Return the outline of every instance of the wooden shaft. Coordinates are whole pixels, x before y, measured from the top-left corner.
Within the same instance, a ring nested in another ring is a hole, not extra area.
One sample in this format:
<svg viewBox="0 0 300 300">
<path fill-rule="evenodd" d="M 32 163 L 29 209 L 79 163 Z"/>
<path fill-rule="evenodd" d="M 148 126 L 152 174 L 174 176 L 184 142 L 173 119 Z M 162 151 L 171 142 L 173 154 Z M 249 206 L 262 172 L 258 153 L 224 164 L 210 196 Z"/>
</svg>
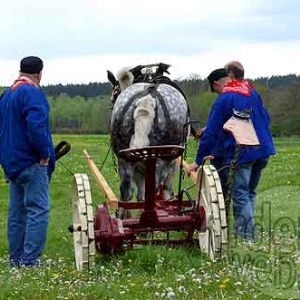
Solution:
<svg viewBox="0 0 300 300">
<path fill-rule="evenodd" d="M 118 207 L 118 200 L 116 196 L 106 181 L 103 175 L 101 174 L 96 165 L 86 150 L 83 150 L 84 156 L 85 159 L 89 168 L 97 183 L 97 184 L 104 195 L 106 199 L 107 204 L 113 209 L 117 209 Z"/>
<path fill-rule="evenodd" d="M 184 170 L 187 175 L 192 181 L 194 183 L 198 182 L 197 181 L 197 172 L 193 171 L 192 172 L 188 172 L 189 165 L 184 159 L 183 161 L 183 166 Z M 181 157 L 179 157 L 175 160 L 177 164 L 179 167 L 181 163 Z"/>
</svg>

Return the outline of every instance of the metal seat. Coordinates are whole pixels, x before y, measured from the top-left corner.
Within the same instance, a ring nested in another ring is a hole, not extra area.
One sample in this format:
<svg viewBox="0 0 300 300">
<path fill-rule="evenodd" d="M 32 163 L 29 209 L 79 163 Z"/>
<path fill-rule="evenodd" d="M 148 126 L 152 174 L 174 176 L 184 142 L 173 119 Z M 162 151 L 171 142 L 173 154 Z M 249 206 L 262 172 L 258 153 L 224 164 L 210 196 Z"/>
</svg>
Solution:
<svg viewBox="0 0 300 300">
<path fill-rule="evenodd" d="M 151 146 L 142 148 L 128 149 L 121 150 L 119 153 L 119 157 L 125 159 L 126 161 L 133 162 L 151 160 L 159 158 L 161 159 L 170 160 L 175 159 L 182 155 L 184 151 L 184 147 L 175 145 L 168 145 L 166 146 Z"/>
</svg>

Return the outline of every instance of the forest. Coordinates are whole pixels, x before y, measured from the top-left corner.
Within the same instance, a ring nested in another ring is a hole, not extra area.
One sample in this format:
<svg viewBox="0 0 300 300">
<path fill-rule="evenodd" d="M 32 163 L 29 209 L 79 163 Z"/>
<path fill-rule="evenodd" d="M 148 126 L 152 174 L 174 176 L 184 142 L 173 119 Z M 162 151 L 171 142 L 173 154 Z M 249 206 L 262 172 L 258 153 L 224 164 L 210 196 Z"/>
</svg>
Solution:
<svg viewBox="0 0 300 300">
<path fill-rule="evenodd" d="M 49 85 L 42 87 L 48 98 L 51 108 L 51 127 L 53 133 L 92 134 L 106 134 L 108 131 L 108 122 L 110 117 L 112 106 L 110 99 L 111 85 L 107 82 L 96 82 L 87 84 Z M 300 76 L 292 74 L 283 76 L 261 77 L 250 81 L 262 97 L 264 104 L 268 111 L 271 117 L 271 129 L 273 136 L 279 137 L 300 135 Z M 190 107 L 192 118 L 199 121 L 201 125 L 205 124 L 210 108 L 217 95 L 210 92 L 207 80 L 202 78 L 196 74 L 192 74 L 188 78 L 175 82 L 182 88 L 186 95 Z M 0 93 L 6 88 L 0 86 Z"/>
</svg>

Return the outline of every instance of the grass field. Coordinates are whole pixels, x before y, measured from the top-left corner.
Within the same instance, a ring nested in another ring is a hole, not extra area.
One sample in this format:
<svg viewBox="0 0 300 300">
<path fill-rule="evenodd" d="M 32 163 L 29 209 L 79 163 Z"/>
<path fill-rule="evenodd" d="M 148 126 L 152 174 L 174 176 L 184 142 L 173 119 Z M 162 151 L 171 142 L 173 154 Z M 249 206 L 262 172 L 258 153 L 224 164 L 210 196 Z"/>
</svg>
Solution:
<svg viewBox="0 0 300 300">
<path fill-rule="evenodd" d="M 73 178 L 63 165 L 58 164 L 51 183 L 51 215 L 47 243 L 43 258 L 44 266 L 34 269 L 9 269 L 7 262 L 8 258 L 6 234 L 6 226 L 8 199 L 8 187 L 0 173 L 0 299 L 127 299 L 131 300 L 158 299 L 275 299 L 279 298 L 290 299 L 299 299 L 300 281 L 300 222 L 298 216 L 300 205 L 300 139 L 276 139 L 277 155 L 271 159 L 268 167 L 264 172 L 258 191 L 257 212 L 257 230 L 259 238 L 257 243 L 253 245 L 244 244 L 231 240 L 228 259 L 224 261 L 211 262 L 199 253 L 199 249 L 175 248 L 149 246 L 113 257 L 102 257 L 98 254 L 98 261 L 94 269 L 88 272 L 78 273 L 75 268 L 72 236 L 66 228 L 72 223 L 71 200 Z M 68 140 L 72 145 L 72 151 L 62 161 L 72 173 L 89 173 L 81 151 L 86 148 L 99 166 L 107 153 L 108 145 L 108 136 L 54 136 L 55 143 L 63 139 Z M 110 155 L 101 171 L 115 192 L 118 193 L 118 176 L 114 170 Z M 94 206 L 100 203 L 104 200 L 90 175 Z M 196 143 L 190 140 L 187 161 L 192 162 L 196 151 Z M 185 186 L 190 183 L 185 179 Z"/>
</svg>

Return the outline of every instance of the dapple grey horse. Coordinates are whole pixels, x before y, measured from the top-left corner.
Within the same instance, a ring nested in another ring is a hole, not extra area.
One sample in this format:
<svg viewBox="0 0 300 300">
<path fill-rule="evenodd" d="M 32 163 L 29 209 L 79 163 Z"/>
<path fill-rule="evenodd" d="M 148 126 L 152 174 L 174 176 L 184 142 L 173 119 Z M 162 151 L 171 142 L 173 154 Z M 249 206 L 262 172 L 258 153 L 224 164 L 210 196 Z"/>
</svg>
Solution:
<svg viewBox="0 0 300 300">
<path fill-rule="evenodd" d="M 117 76 L 120 89 L 121 92 L 114 103 L 110 125 L 110 131 L 112 146 L 113 150 L 117 156 L 120 150 L 128 148 L 142 148 L 148 146 L 171 145 L 183 145 L 186 137 L 187 131 L 184 126 L 188 118 L 188 110 L 186 101 L 182 94 L 174 87 L 167 84 L 137 83 L 133 84 L 133 76 L 128 70 L 122 70 Z M 118 169 L 120 177 L 120 201 L 131 201 L 133 197 L 133 188 L 135 183 L 137 189 L 136 196 L 138 201 L 144 200 L 144 191 L 145 169 L 143 163 L 130 163 L 121 158 L 118 158 Z M 162 183 L 163 189 L 164 199 L 169 199 L 173 194 L 173 184 L 176 167 L 175 161 L 157 160 L 156 185 L 157 190 Z M 115 81 L 111 83 L 115 86 Z"/>
</svg>

